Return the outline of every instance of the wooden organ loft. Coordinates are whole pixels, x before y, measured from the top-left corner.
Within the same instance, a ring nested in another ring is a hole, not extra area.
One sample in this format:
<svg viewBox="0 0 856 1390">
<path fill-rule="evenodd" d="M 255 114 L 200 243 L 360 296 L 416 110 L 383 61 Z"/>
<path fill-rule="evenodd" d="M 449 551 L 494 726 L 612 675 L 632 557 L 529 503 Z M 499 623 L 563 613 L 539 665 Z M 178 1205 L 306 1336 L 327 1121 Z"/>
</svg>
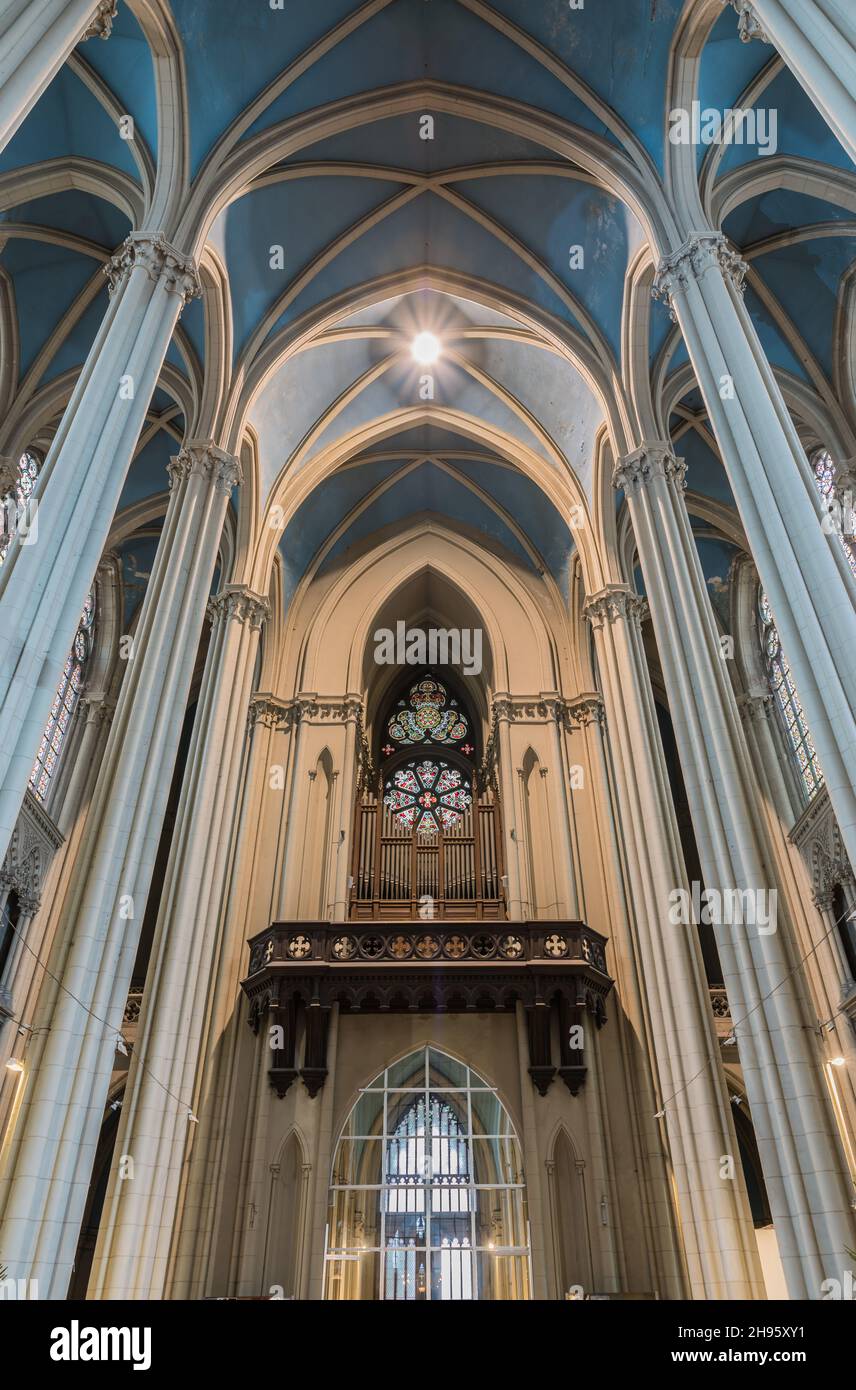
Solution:
<svg viewBox="0 0 856 1390">
<path fill-rule="evenodd" d="M 471 717 L 460 700 L 432 674 L 411 675 L 381 722 L 377 762 L 363 745 L 355 809 L 353 866 L 348 921 L 278 921 L 250 940 L 249 974 L 241 983 L 249 1004 L 249 1022 L 266 1048 L 269 1027 L 277 1026 L 280 1039 L 268 1071 L 271 1085 L 282 1098 L 299 1075 L 311 1097 L 317 1095 L 327 1077 L 327 1030 L 331 1007 L 362 1014 L 393 1012 L 508 1012 L 521 1005 L 526 1015 L 531 1082 L 543 1095 L 558 1075 L 575 1095 L 587 1075 L 583 1018 L 599 1029 L 606 1020 L 605 1002 L 613 983 L 607 972 L 605 938 L 580 921 L 507 922 L 504 908 L 502 840 L 493 737 L 479 761 Z"/>
<path fill-rule="evenodd" d="M 412 676 L 382 722 L 378 761 L 365 755 L 355 811 L 350 918 L 357 920 L 439 919 L 444 920 L 495 920 L 503 918 L 502 838 L 491 743 L 479 764 L 471 719 L 460 700 L 430 673 L 414 681 Z"/>
</svg>

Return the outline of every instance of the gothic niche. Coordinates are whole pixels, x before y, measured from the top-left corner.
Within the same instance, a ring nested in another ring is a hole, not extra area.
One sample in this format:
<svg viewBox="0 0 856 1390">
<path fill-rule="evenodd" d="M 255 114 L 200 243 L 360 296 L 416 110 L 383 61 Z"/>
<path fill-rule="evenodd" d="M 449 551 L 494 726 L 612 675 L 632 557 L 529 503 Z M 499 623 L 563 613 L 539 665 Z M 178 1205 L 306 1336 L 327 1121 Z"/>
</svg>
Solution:
<svg viewBox="0 0 856 1390">
<path fill-rule="evenodd" d="M 350 915 L 352 919 L 496 919 L 503 918 L 498 799 L 488 757 L 480 768 L 476 761 L 477 745 L 472 717 L 449 686 L 430 673 L 421 673 L 395 695 L 377 726 L 378 757 L 367 761 L 357 796 Z"/>
</svg>

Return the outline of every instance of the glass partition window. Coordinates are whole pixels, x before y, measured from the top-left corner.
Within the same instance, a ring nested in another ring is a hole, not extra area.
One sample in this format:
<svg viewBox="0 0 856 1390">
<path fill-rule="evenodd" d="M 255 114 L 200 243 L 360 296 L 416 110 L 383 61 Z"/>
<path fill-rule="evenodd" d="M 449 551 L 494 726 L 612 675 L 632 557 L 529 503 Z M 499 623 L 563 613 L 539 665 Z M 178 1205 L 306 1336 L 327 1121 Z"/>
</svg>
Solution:
<svg viewBox="0 0 856 1390">
<path fill-rule="evenodd" d="M 463 1064 L 432 1048 L 423 1048 L 391 1067 L 362 1091 L 343 1128 L 333 1164 L 328 1217 L 325 1297 L 333 1299 L 380 1299 L 394 1301 L 450 1301 L 529 1298 L 529 1253 L 524 1179 L 520 1147 L 505 1108 L 494 1089 Z"/>
</svg>

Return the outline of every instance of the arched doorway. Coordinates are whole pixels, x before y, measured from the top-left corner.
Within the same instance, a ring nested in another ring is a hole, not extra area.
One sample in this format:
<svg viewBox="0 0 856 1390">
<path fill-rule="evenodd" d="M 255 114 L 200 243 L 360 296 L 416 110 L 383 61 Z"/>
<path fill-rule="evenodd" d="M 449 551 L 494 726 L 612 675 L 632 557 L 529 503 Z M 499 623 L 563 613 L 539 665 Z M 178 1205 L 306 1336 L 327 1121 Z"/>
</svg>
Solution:
<svg viewBox="0 0 856 1390">
<path fill-rule="evenodd" d="M 521 1150 L 511 1120 L 495 1089 L 466 1065 L 431 1047 L 423 1047 L 386 1069 L 361 1092 L 342 1129 L 332 1167 L 327 1233 L 325 1298 L 336 1300 L 442 1301 L 529 1299 L 531 1286 L 526 1195 Z"/>
<path fill-rule="evenodd" d="M 502 917 L 500 843 L 496 786 L 489 774 L 488 759 L 477 762 L 477 737 L 472 716 L 448 684 L 426 671 L 400 689 L 377 724 L 377 759 L 367 771 L 357 795 L 351 917 L 394 920 L 424 918 L 469 920 Z"/>
</svg>

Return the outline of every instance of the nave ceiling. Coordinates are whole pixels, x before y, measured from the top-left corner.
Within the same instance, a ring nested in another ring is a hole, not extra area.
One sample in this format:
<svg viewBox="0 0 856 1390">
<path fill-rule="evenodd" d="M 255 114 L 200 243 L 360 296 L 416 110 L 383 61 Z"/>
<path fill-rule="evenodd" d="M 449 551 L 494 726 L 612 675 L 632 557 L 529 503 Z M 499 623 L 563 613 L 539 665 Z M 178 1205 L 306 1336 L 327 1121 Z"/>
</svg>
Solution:
<svg viewBox="0 0 856 1390">
<path fill-rule="evenodd" d="M 103 266 L 130 230 L 156 227 L 201 261 L 205 292 L 183 312 L 120 503 L 120 514 L 155 524 L 165 505 L 165 463 L 184 438 L 211 438 L 242 456 L 246 483 L 236 495 L 234 576 L 264 588 L 278 543 L 285 609 L 311 580 L 335 572 L 376 538 L 433 515 L 568 599 L 576 550 L 590 589 L 622 573 L 611 464 L 639 438 L 671 436 L 687 463 L 691 510 L 739 540 L 733 500 L 678 330 L 650 293 L 657 256 L 686 232 L 694 200 L 749 261 L 747 305 L 808 445 L 823 442 L 844 457 L 856 451 L 852 312 L 856 183 L 844 152 L 771 47 L 740 42 L 734 11 L 717 0 L 620 0 L 572 14 L 563 0 L 377 0 L 235 7 L 185 0 L 120 0 L 110 41 L 80 44 L 0 159 L 3 453 L 49 442 L 108 304 Z M 779 147 L 770 156 L 739 146 L 700 147 L 697 160 L 665 138 L 672 93 L 689 79 L 701 104 L 776 106 Z M 427 327 L 444 342 L 430 399 L 423 399 L 409 341 Z M 134 140 L 119 137 L 121 116 L 133 116 Z M 584 248 L 585 269 L 571 269 L 573 246 Z M 582 508 L 582 529 L 567 523 Z"/>
</svg>

